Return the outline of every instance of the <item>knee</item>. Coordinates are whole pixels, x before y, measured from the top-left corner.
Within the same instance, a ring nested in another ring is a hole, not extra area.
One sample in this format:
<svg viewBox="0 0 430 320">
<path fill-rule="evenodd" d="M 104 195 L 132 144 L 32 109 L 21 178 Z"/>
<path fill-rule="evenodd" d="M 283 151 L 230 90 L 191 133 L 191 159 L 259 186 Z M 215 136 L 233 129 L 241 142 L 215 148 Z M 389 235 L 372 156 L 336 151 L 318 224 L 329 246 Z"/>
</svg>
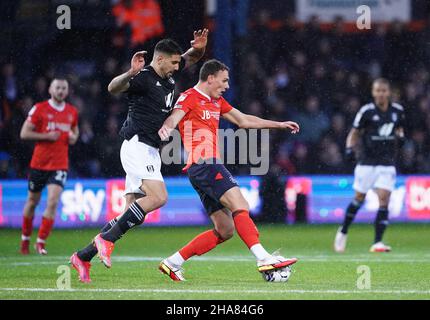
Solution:
<svg viewBox="0 0 430 320">
<path fill-rule="evenodd" d="M 357 202 L 362 203 L 364 202 L 366 195 L 364 194 L 356 194 L 355 199 Z"/>
<path fill-rule="evenodd" d="M 39 199 L 37 199 L 30 197 L 27 202 L 29 207 L 32 209 L 35 209 L 39 203 Z"/>
<path fill-rule="evenodd" d="M 155 207 L 160 208 L 164 206 L 167 202 L 168 198 L 167 193 L 159 195 L 153 197 L 154 205 Z"/>
<path fill-rule="evenodd" d="M 225 226 L 221 228 L 217 229 L 217 231 L 221 239 L 223 239 L 225 242 L 233 237 L 235 228 L 234 229 L 234 224 L 230 224 L 232 225 Z"/>
</svg>

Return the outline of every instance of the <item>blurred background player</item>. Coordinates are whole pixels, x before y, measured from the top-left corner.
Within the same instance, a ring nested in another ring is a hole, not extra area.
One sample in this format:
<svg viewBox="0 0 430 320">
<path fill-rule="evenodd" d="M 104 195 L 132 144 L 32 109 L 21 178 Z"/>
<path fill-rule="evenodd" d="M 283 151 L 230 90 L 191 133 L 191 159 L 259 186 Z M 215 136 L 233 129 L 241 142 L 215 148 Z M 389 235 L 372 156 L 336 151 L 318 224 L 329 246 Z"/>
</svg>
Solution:
<svg viewBox="0 0 430 320">
<path fill-rule="evenodd" d="M 144 222 L 146 214 L 163 206 L 167 200 L 167 192 L 161 172 L 161 161 L 159 150 L 161 142 L 158 131 L 173 108 L 175 81 L 172 77 L 174 73 L 182 70 L 197 62 L 203 57 L 207 43 L 208 29 L 194 31 L 194 38 L 191 42 L 191 48 L 183 54 L 179 45 L 171 39 L 164 39 L 156 44 L 153 58 L 149 66 L 145 66 L 144 51 L 138 52 L 133 56 L 130 70 L 116 77 L 110 82 L 108 89 L 112 94 L 127 93 L 129 111 L 120 133 L 121 137 L 125 139 L 121 148 L 120 155 L 122 166 L 126 173 L 125 192 L 126 206 L 123 215 L 107 223 L 93 241 L 85 248 L 72 255 L 70 260 L 73 267 L 78 271 L 81 282 L 89 282 L 89 262 L 97 254 L 106 267 L 111 268 L 110 256 L 116 242 L 131 228 Z"/>
<path fill-rule="evenodd" d="M 346 247 L 348 230 L 358 211 L 363 204 L 367 193 L 370 189 L 374 189 L 379 199 L 379 208 L 375 221 L 375 233 L 374 244 L 370 247 L 370 252 L 388 252 L 392 249 L 381 241 L 389 221 L 389 202 L 391 193 L 394 189 L 396 181 L 396 174 L 395 161 L 398 150 L 404 139 L 404 109 L 401 105 L 391 102 L 391 92 L 389 80 L 381 78 L 374 81 L 372 92 L 374 101 L 362 107 L 357 114 L 353 123 L 353 127 L 347 138 L 346 147 L 346 156 L 352 161 L 356 159 L 355 155 L 361 139 L 363 146 L 363 154 L 354 171 L 355 178 L 353 186 L 355 193 L 355 197 L 348 207 L 342 227 L 337 232 L 334 244 L 335 252 L 344 252 Z"/>
<path fill-rule="evenodd" d="M 51 83 L 49 88 L 50 100 L 36 103 L 30 111 L 27 118 L 22 127 L 20 135 L 21 139 L 35 141 L 36 143 L 30 165 L 30 171 L 28 181 L 28 197 L 24 209 L 22 229 L 21 254 L 29 254 L 30 237 L 32 233 L 35 210 L 40 201 L 42 191 L 47 185 L 48 193 L 47 204 L 42 219 L 35 248 L 38 254 L 47 255 L 45 245 L 54 223 L 58 201 L 65 184 L 69 165 L 68 156 L 69 145 L 75 144 L 79 136 L 78 121 L 78 113 L 75 107 L 65 101 L 69 91 L 68 82 L 62 78 L 55 78 Z"/>
<path fill-rule="evenodd" d="M 182 266 L 185 261 L 196 255 L 202 255 L 213 249 L 218 245 L 231 238 L 235 229 L 241 238 L 256 258 L 259 272 L 280 268 L 294 264 L 298 260 L 294 258 L 288 259 L 275 254 L 269 254 L 260 243 L 258 230 L 249 214 L 249 205 L 232 175 L 220 162 L 220 154 L 218 148 L 218 130 L 220 116 L 241 128 L 270 129 L 291 130 L 293 134 L 299 131 L 298 123 L 288 121 L 284 122 L 271 121 L 254 116 L 245 114 L 232 107 L 222 96 L 229 87 L 229 68 L 224 64 L 216 60 L 209 60 L 201 68 L 198 84 L 181 95 L 178 100 L 170 117 L 166 120 L 159 133 L 162 140 L 167 140 L 178 124 L 185 149 L 189 154 L 185 169 L 192 185 L 199 195 L 205 209 L 214 224 L 215 228 L 202 233 L 180 250 L 168 258 L 163 260 L 160 265 L 160 270 L 169 276 L 174 281 L 185 281 L 182 270 Z M 204 132 L 204 138 L 203 143 L 201 137 Z"/>
</svg>

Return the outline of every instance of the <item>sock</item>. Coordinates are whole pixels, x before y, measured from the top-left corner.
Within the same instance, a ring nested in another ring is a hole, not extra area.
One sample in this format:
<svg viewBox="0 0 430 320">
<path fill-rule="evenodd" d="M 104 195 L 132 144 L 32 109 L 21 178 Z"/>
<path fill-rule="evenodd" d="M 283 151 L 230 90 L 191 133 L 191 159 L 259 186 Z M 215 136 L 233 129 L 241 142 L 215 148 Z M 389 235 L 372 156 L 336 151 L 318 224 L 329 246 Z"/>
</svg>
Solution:
<svg viewBox="0 0 430 320">
<path fill-rule="evenodd" d="M 48 237 L 52 229 L 54 223 L 54 219 L 46 218 L 47 217 L 42 217 L 42 220 L 41 225 L 39 229 L 37 241 L 39 243 L 44 243 Z"/>
<path fill-rule="evenodd" d="M 145 211 L 141 208 L 137 202 L 133 202 L 130 206 L 128 210 L 120 217 L 115 225 L 109 230 L 105 232 L 101 233 L 101 237 L 105 240 L 112 242 L 116 242 L 118 240 L 129 230 L 135 226 L 143 223 L 146 215 Z"/>
<path fill-rule="evenodd" d="M 374 243 L 377 243 L 382 241 L 383 235 L 386 229 L 389 222 L 388 219 L 388 209 L 383 207 L 381 207 L 378 211 L 375 221 L 375 239 Z"/>
<path fill-rule="evenodd" d="M 178 251 L 176 253 L 169 257 L 168 260 L 173 264 L 176 266 L 180 267 L 185 261 L 185 260 Z"/>
<path fill-rule="evenodd" d="M 29 240 L 33 230 L 33 217 L 28 217 L 24 216 L 23 218 L 22 227 L 22 240 Z"/>
<path fill-rule="evenodd" d="M 342 227 L 341 231 L 343 234 L 347 234 L 348 232 L 349 227 L 355 218 L 356 215 L 358 211 L 361 207 L 363 203 L 358 201 L 354 199 L 349 205 L 346 211 L 346 213 Z"/>
<path fill-rule="evenodd" d="M 78 257 L 82 260 L 85 261 L 91 261 L 93 257 L 98 253 L 97 248 L 95 247 L 93 242 L 91 242 L 88 246 L 77 252 Z M 101 233 L 106 232 L 112 228 L 117 222 L 117 221 L 116 217 L 110 221 L 101 229 Z"/>
<path fill-rule="evenodd" d="M 197 236 L 179 251 L 179 253 L 184 260 L 187 260 L 193 256 L 196 255 L 200 256 L 215 248 L 219 244 L 225 241 L 219 237 L 218 233 L 214 230 L 209 230 L 202 233 Z"/>
<path fill-rule="evenodd" d="M 261 244 L 254 244 L 250 249 L 251 252 L 253 253 L 257 260 L 263 260 L 271 256 L 264 248 Z"/>
<path fill-rule="evenodd" d="M 233 217 L 236 230 L 238 234 L 242 240 L 248 247 L 250 249 L 255 245 L 260 243 L 259 238 L 259 233 L 257 228 L 253 221 L 249 215 L 249 210 L 238 210 L 233 213 Z"/>
</svg>

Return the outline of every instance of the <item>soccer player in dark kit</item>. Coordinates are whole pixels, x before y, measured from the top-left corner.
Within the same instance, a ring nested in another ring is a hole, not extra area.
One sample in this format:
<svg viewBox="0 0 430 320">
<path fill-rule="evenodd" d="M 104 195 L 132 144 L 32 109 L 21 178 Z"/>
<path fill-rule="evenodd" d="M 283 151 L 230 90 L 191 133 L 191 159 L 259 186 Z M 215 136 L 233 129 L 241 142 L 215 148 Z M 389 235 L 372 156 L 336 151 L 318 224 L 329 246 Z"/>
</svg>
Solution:
<svg viewBox="0 0 430 320">
<path fill-rule="evenodd" d="M 334 243 L 334 251 L 339 252 L 344 252 L 346 248 L 348 230 L 365 199 L 367 193 L 370 189 L 374 189 L 379 199 L 379 208 L 375 221 L 375 236 L 373 244 L 370 249 L 371 252 L 391 252 L 391 247 L 381 242 L 389 221 L 388 207 L 391 193 L 394 189 L 396 180 L 396 173 L 395 162 L 398 149 L 404 139 L 404 109 L 401 105 L 391 102 L 391 91 L 389 82 L 382 78 L 374 81 L 372 91 L 374 101 L 362 107 L 357 114 L 346 142 L 346 155 L 351 160 L 355 160 L 355 156 L 360 140 L 362 140 L 362 156 L 359 160 L 354 173 L 355 177 L 353 187 L 355 191 L 355 197 L 348 207 L 342 227 L 337 232 Z"/>
<path fill-rule="evenodd" d="M 290 121 L 280 122 L 267 120 L 254 116 L 245 114 L 234 108 L 221 96 L 229 87 L 229 70 L 227 66 L 216 60 L 209 60 L 201 67 L 198 85 L 184 92 L 179 98 L 170 117 L 166 120 L 159 132 L 161 138 L 166 141 L 172 132 L 178 124 L 185 150 L 189 153 L 186 170 L 191 183 L 199 195 L 203 205 L 214 225 L 214 229 L 199 234 L 189 243 L 177 252 L 160 263 L 159 269 L 175 281 L 185 281 L 182 269 L 183 263 L 195 255 L 203 255 L 231 238 L 235 230 L 255 257 L 257 262 L 258 271 L 263 272 L 282 268 L 292 265 L 297 262 L 297 258 L 285 258 L 277 254 L 271 254 L 267 252 L 260 242 L 258 230 L 249 214 L 249 206 L 235 180 L 228 170 L 219 162 L 218 137 L 219 121 L 221 117 L 241 128 L 270 129 L 290 130 L 293 134 L 299 132 L 299 124 Z"/>
<path fill-rule="evenodd" d="M 106 224 L 101 231 L 87 247 L 73 254 L 70 259 L 72 266 L 78 271 L 80 282 L 90 282 L 90 261 L 97 254 L 107 269 L 111 267 L 111 255 L 114 248 L 114 243 L 118 240 L 130 229 L 143 223 L 146 214 L 163 206 L 167 200 L 167 192 L 161 172 L 161 160 L 159 152 L 161 142 L 158 132 L 165 120 L 169 115 L 173 107 L 175 84 L 173 74 L 180 71 L 197 62 L 203 57 L 207 43 L 208 29 L 194 31 L 194 38 L 191 42 L 191 48 L 183 54 L 179 45 L 171 39 L 164 39 L 156 44 L 152 61 L 149 65 L 145 66 L 144 51 L 138 52 L 132 57 L 130 70 L 114 78 L 108 86 L 108 91 L 114 94 L 126 92 L 128 100 L 128 115 L 119 134 L 125 139 L 122 145 L 120 153 L 121 162 L 126 174 L 126 188 L 125 192 L 126 204 L 125 212 L 120 216 Z"/>
</svg>

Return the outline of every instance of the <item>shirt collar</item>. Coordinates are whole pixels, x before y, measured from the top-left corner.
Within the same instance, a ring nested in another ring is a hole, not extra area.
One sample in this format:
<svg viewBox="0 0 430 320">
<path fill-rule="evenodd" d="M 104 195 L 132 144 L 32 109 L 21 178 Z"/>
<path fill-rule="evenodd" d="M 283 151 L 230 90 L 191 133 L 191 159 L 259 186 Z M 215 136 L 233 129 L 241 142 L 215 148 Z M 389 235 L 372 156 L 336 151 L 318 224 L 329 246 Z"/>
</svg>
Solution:
<svg viewBox="0 0 430 320">
<path fill-rule="evenodd" d="M 205 97 L 210 101 L 212 101 L 211 97 L 206 94 L 197 88 L 197 85 L 192 88 L 197 91 L 197 92 Z"/>
<path fill-rule="evenodd" d="M 54 101 L 52 100 L 54 99 L 49 99 L 48 102 L 49 105 L 54 109 L 59 112 L 62 112 L 65 108 L 66 103 L 64 101 L 60 104 L 58 104 Z"/>
</svg>

